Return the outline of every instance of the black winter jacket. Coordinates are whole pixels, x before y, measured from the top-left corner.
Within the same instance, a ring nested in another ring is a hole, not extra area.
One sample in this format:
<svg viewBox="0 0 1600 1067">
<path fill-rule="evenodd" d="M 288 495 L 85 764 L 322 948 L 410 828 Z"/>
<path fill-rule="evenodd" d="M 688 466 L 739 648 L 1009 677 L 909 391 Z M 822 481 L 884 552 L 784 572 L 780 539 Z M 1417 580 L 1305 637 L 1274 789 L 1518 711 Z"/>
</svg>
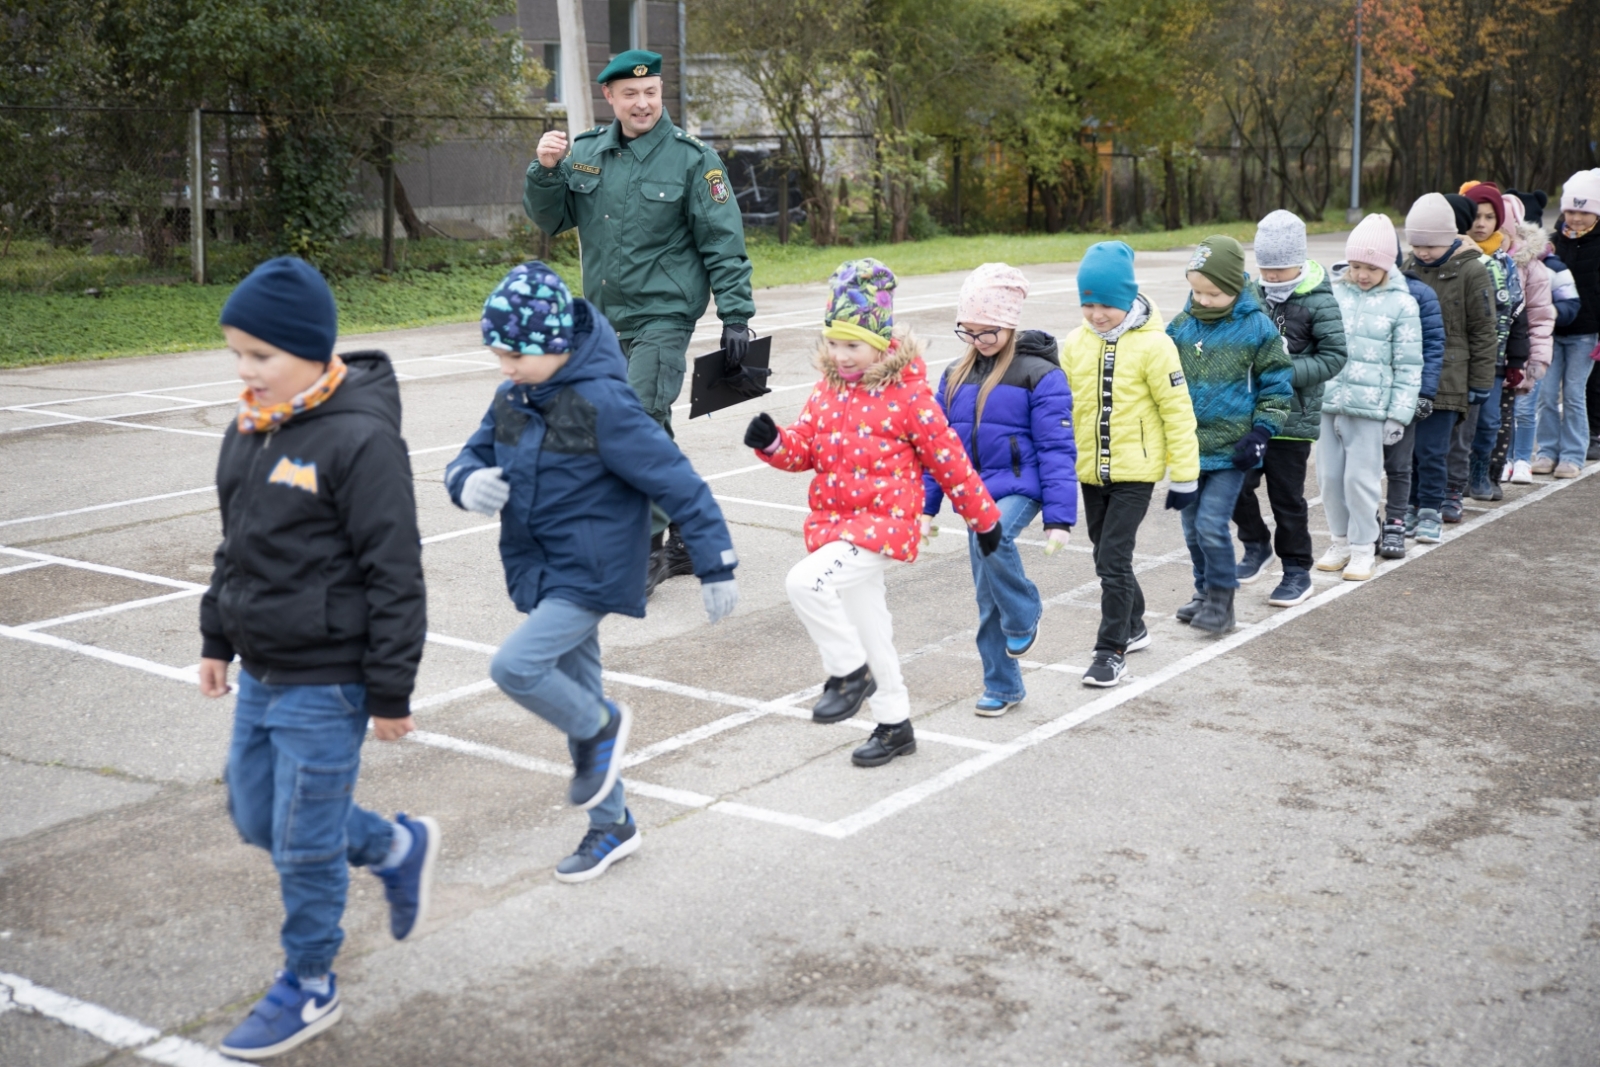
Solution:
<svg viewBox="0 0 1600 1067">
<path fill-rule="evenodd" d="M 1586 335 L 1600 333 L 1600 225 L 1579 238 L 1567 237 L 1559 224 L 1551 235 L 1551 242 L 1554 252 L 1570 270 L 1579 295 L 1580 305 L 1575 318 L 1565 325 L 1558 325 L 1553 332 L 1560 336 Z"/>
<path fill-rule="evenodd" d="M 244 669 L 261 682 L 274 685 L 366 683 L 368 713 L 385 719 L 406 717 L 426 631 L 425 594 L 411 470 L 402 429 L 398 384 L 386 354 L 369 351 L 343 355 L 348 374 L 331 398 L 266 433 L 240 434 L 234 424 L 227 430 L 218 461 L 217 480 L 224 537 L 214 556 L 214 574 L 199 611 L 203 658 L 231 660 L 237 651 Z"/>
</svg>

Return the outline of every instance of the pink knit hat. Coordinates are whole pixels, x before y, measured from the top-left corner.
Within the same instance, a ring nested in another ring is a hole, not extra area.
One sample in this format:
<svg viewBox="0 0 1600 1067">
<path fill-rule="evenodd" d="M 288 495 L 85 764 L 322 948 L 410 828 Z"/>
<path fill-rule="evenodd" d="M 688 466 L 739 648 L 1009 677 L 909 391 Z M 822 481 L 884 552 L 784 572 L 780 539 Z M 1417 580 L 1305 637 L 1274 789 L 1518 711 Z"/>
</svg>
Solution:
<svg viewBox="0 0 1600 1067">
<path fill-rule="evenodd" d="M 1003 263 L 987 263 L 974 270 L 964 282 L 958 298 L 957 321 L 1009 329 L 1018 328 L 1023 304 L 1029 290 L 1029 283 L 1020 271 Z"/>
<path fill-rule="evenodd" d="M 1501 229 L 1505 232 L 1514 236 L 1517 228 L 1526 220 L 1526 206 L 1520 197 L 1507 194 L 1503 197 L 1506 215 L 1505 222 Z"/>
<path fill-rule="evenodd" d="M 1367 264 L 1389 270 L 1396 266 L 1399 254 L 1398 240 L 1393 223 L 1385 214 L 1372 213 L 1362 219 L 1347 240 L 1345 252 L 1347 261 Z"/>
<path fill-rule="evenodd" d="M 1572 210 L 1600 214 L 1600 172 L 1591 170 L 1576 172 L 1563 184 L 1561 206 L 1563 210 Z"/>
</svg>

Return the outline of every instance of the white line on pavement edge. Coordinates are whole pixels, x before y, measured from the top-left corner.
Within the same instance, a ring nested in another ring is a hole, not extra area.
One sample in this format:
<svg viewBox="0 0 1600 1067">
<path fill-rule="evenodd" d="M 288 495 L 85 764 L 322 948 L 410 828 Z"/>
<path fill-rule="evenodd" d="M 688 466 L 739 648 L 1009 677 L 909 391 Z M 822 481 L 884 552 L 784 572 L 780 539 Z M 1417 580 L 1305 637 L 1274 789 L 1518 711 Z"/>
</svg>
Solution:
<svg viewBox="0 0 1600 1067">
<path fill-rule="evenodd" d="M 85 1032 L 105 1043 L 120 1049 L 131 1049 L 140 1058 L 174 1067 L 224 1067 L 243 1063 L 195 1042 L 175 1036 L 162 1038 L 159 1030 L 99 1006 L 38 985 L 19 976 L 0 971 L 0 993 L 8 994 L 12 1004 Z"/>
</svg>

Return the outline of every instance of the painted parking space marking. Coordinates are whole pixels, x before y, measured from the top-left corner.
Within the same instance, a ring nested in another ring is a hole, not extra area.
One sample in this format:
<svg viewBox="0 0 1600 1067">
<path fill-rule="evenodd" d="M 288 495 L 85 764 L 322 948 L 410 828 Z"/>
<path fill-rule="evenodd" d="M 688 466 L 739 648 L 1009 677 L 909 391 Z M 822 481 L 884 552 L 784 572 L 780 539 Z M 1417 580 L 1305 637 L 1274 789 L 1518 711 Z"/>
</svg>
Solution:
<svg viewBox="0 0 1600 1067">
<path fill-rule="evenodd" d="M 176 1036 L 162 1037 L 162 1031 L 102 1007 L 36 984 L 20 976 L 0 971 L 0 1005 L 9 1003 L 11 1010 L 24 1010 L 69 1026 L 118 1049 L 129 1050 L 142 1059 L 175 1067 L 222 1067 L 244 1063 L 190 1040 Z"/>
</svg>

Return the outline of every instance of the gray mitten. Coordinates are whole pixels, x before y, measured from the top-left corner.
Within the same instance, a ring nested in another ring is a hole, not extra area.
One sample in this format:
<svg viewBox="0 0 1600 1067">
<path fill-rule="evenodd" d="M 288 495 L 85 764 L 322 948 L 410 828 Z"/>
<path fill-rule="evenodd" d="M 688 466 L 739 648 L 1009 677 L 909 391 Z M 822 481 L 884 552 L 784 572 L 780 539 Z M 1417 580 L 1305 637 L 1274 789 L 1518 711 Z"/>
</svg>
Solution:
<svg viewBox="0 0 1600 1067">
<path fill-rule="evenodd" d="M 461 504 L 465 509 L 488 516 L 496 515 L 509 499 L 510 486 L 502 477 L 502 469 L 497 467 L 479 469 L 468 476 L 461 490 Z"/>
</svg>

